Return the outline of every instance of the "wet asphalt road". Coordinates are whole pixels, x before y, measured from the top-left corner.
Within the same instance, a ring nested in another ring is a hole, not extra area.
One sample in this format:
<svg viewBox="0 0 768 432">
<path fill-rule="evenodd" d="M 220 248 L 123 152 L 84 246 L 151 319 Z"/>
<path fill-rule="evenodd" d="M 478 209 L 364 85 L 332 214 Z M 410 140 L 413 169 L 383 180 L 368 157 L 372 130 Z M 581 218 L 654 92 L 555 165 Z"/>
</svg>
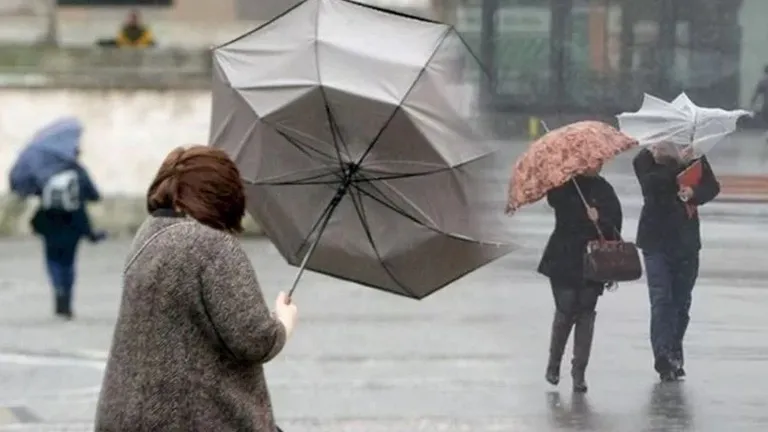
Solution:
<svg viewBox="0 0 768 432">
<path fill-rule="evenodd" d="M 283 354 L 268 366 L 268 378 L 280 424 L 287 432 L 548 431 L 662 432 L 683 431 L 768 431 L 768 341 L 764 336 L 767 310 L 768 206 L 714 203 L 702 208 L 704 240 L 701 277 L 695 292 L 692 321 L 687 346 L 687 382 L 661 385 L 652 371 L 648 335 L 648 301 L 644 282 L 623 284 L 617 292 L 606 294 L 600 302 L 595 347 L 588 375 L 591 390 L 586 397 L 573 397 L 566 377 L 557 389 L 542 380 L 552 305 L 547 283 L 533 272 L 553 222 L 551 214 L 541 203 L 505 220 L 504 238 L 520 246 L 516 252 L 420 302 L 391 296 L 310 273 L 305 276 L 295 298 L 302 314 L 300 326 Z M 85 244 L 81 253 L 75 322 L 63 323 L 51 318 L 51 300 L 37 243 L 30 239 L 0 242 L 0 431 L 89 431 L 120 296 L 120 273 L 129 241 L 118 239 L 96 247 Z M 286 265 L 267 241 L 250 240 L 245 243 L 269 300 L 289 286 L 296 271 Z M 716 172 L 760 173 L 767 147 L 754 136 L 711 156 Z M 628 154 L 605 167 L 605 173 L 621 196 L 626 215 L 624 235 L 633 238 L 640 204 Z M 505 192 L 508 163 L 525 145 L 509 145 L 488 172 L 488 209 L 497 215 Z"/>
<path fill-rule="evenodd" d="M 590 392 L 586 397 L 573 398 L 568 377 L 555 389 L 542 380 L 552 304 L 546 282 L 532 272 L 552 223 L 547 213 L 534 209 L 510 219 L 510 233 L 521 246 L 517 252 L 467 277 L 422 302 L 395 297 L 308 273 L 295 296 L 301 315 L 300 325 L 282 356 L 268 366 L 268 377 L 279 421 L 286 431 L 414 432 L 419 431 L 604 431 L 608 432 L 693 431 L 768 431 L 768 339 L 764 335 L 768 319 L 765 218 L 743 217 L 735 220 L 705 214 L 701 280 L 696 288 L 687 348 L 687 382 L 659 385 L 651 367 L 647 296 L 643 282 L 623 284 L 617 292 L 606 294 L 599 305 L 595 349 L 588 373 Z M 120 293 L 120 272 L 128 241 L 114 241 L 82 248 L 77 296 L 77 321 L 61 323 L 50 317 L 51 301 L 37 244 L 30 240 L 4 241 L 0 247 L 0 407 L 0 431 L 90 431 L 105 356 L 109 345 Z M 289 286 L 294 274 L 266 241 L 247 241 L 247 247 L 269 300 Z M 637 214 L 629 209 L 626 232 L 632 237 Z"/>
</svg>

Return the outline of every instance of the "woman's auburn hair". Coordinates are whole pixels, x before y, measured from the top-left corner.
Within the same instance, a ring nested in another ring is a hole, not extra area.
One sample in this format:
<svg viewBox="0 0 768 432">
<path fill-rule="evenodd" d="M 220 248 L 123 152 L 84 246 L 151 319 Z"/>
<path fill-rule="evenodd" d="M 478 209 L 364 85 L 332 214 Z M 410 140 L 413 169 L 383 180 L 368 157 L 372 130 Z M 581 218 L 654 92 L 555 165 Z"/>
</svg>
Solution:
<svg viewBox="0 0 768 432">
<path fill-rule="evenodd" d="M 243 232 L 242 222 L 245 212 L 245 192 L 238 168 L 224 151 L 207 146 L 197 145 L 186 148 L 179 147 L 171 151 L 162 163 L 147 192 L 147 209 L 150 214 L 160 209 L 168 209 L 180 212 L 212 228 L 233 233 Z"/>
</svg>

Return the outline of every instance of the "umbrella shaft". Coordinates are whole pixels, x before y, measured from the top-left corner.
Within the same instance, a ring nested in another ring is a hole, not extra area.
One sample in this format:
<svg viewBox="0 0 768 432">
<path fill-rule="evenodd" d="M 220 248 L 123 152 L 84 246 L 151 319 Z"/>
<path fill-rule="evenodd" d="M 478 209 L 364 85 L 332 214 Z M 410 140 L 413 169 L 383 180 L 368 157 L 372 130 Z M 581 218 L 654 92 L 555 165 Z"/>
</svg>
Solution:
<svg viewBox="0 0 768 432">
<path fill-rule="evenodd" d="M 321 216 L 321 223 L 317 229 L 317 233 L 309 248 L 303 257 L 300 266 L 288 295 L 289 299 L 291 298 L 306 267 L 310 258 L 318 245 L 321 237 L 327 226 L 334 211 L 345 195 L 352 182 L 350 178 L 345 179 L 344 183 L 340 186 L 333 198 Z"/>
</svg>

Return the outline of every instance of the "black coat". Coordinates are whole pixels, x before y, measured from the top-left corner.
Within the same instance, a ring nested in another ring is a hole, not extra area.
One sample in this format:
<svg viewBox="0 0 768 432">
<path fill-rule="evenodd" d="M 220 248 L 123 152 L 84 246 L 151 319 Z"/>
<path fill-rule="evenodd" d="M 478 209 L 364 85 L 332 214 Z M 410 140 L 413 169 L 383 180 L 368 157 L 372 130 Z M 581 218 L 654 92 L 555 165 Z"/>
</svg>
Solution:
<svg viewBox="0 0 768 432">
<path fill-rule="evenodd" d="M 555 227 L 548 242 L 538 267 L 538 272 L 553 279 L 567 281 L 569 286 L 577 286 L 572 282 L 583 281 L 583 261 L 588 241 L 600 238 L 597 229 L 587 215 L 586 209 L 573 182 L 569 182 L 547 193 L 547 201 L 555 212 Z M 599 216 L 598 225 L 607 239 L 618 239 L 622 228 L 623 216 L 619 199 L 610 183 L 601 176 L 591 177 L 579 176 L 576 180 L 589 205 L 597 209 Z"/>
<path fill-rule="evenodd" d="M 676 176 L 691 164 L 681 164 L 673 160 L 663 163 L 657 162 L 649 150 L 643 149 L 635 157 L 633 161 L 634 170 L 640 184 L 644 200 L 637 232 L 637 246 L 647 252 L 661 252 L 679 254 L 695 253 L 701 248 L 700 227 L 698 212 L 691 218 L 687 212 L 684 204 L 678 197 L 679 188 Z M 706 157 L 702 156 L 701 160 L 703 168 L 701 180 L 698 186 L 694 188 L 694 194 L 690 204 L 700 206 L 714 199 L 720 193 L 720 186 Z"/>
</svg>

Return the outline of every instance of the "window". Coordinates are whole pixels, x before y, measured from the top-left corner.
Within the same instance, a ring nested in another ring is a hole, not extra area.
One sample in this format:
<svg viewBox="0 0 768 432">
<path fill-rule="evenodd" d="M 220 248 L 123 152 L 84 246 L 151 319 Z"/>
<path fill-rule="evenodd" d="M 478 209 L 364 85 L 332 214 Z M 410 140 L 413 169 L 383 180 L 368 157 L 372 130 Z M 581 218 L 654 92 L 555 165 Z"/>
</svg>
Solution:
<svg viewBox="0 0 768 432">
<path fill-rule="evenodd" d="M 706 0 L 486 0 L 485 18 L 493 17 L 492 27 L 486 35 L 481 32 L 480 43 L 484 55 L 490 57 L 495 81 L 490 96 L 498 109 L 524 112 L 551 111 L 584 113 L 590 111 L 606 113 L 635 108 L 645 92 L 669 99 L 685 90 L 698 101 L 724 106 L 737 103 L 740 32 L 736 17 L 740 2 Z M 475 28 L 483 26 L 476 14 L 465 18 L 465 26 Z"/>
<path fill-rule="evenodd" d="M 463 2 L 458 8 L 456 12 L 456 23 L 455 27 L 467 44 L 478 57 L 481 51 L 482 15 L 482 7 L 480 2 L 476 1 L 470 2 Z"/>
<path fill-rule="evenodd" d="M 621 92 L 619 87 L 620 75 L 622 20 L 622 7 L 614 0 L 573 0 L 566 22 L 568 23 L 563 42 L 564 70 L 563 76 L 566 97 L 569 105 L 578 106 L 590 106 L 608 100 L 620 98 Z"/>
<path fill-rule="evenodd" d="M 60 6 L 73 6 L 112 7 L 148 7 L 153 6 L 168 7 L 173 5 L 173 0 L 57 0 L 57 4 Z"/>
<path fill-rule="evenodd" d="M 536 103 L 548 96 L 551 83 L 550 39 L 552 32 L 552 12 L 550 0 L 499 0 L 495 16 L 494 54 L 495 60 L 496 95 L 503 97 L 514 97 L 517 103 L 525 104 Z"/>
</svg>

